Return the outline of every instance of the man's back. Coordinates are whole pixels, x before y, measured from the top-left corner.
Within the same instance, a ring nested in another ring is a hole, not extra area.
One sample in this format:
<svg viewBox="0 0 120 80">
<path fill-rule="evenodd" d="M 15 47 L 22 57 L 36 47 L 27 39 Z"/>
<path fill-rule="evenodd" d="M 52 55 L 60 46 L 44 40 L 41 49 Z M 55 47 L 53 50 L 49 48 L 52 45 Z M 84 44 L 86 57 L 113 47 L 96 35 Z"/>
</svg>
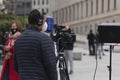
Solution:
<svg viewBox="0 0 120 80">
<path fill-rule="evenodd" d="M 19 74 L 20 76 L 20 80 L 57 80 L 57 76 L 56 63 L 56 59 L 54 51 L 54 47 L 50 38 L 46 35 L 40 32 L 34 27 L 31 27 L 23 33 L 16 41 L 15 46 L 15 56 L 14 54 L 15 63 L 14 65 L 16 70 Z"/>
</svg>

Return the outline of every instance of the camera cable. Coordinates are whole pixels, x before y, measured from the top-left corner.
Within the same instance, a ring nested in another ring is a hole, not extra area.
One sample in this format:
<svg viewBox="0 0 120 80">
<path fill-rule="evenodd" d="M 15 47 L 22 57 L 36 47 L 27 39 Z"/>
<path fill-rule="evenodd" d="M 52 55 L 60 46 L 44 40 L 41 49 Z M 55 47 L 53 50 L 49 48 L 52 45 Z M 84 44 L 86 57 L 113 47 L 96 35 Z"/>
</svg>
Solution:
<svg viewBox="0 0 120 80">
<path fill-rule="evenodd" d="M 95 56 L 96 64 L 94 73 L 93 78 L 93 80 L 95 80 L 96 75 L 97 71 L 98 65 L 97 52 L 97 48 L 96 46 L 95 52 Z"/>
</svg>

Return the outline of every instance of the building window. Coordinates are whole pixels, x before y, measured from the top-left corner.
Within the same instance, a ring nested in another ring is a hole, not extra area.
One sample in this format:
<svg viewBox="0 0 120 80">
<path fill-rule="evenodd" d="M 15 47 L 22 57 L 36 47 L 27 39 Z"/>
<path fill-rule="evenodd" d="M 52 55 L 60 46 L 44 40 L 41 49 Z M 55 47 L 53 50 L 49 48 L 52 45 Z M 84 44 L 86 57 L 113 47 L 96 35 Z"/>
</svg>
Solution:
<svg viewBox="0 0 120 80">
<path fill-rule="evenodd" d="M 114 0 L 114 9 L 116 9 L 117 3 L 116 5 L 116 0 Z"/>
<path fill-rule="evenodd" d="M 26 5 L 27 8 L 30 8 L 31 7 L 31 3 L 29 2 L 27 2 Z"/>
<path fill-rule="evenodd" d="M 88 17 L 88 0 L 86 0 L 86 17 Z"/>
<path fill-rule="evenodd" d="M 46 4 L 49 4 L 49 0 L 46 0 Z"/>
<path fill-rule="evenodd" d="M 73 20 L 75 20 L 75 5 L 73 5 Z"/>
<path fill-rule="evenodd" d="M 44 0 L 42 0 L 42 5 L 44 5 Z"/>
<path fill-rule="evenodd" d="M 67 22 L 67 17 L 68 19 L 67 14 L 68 16 L 67 6 L 65 9 L 65 22 Z"/>
<path fill-rule="evenodd" d="M 84 33 L 83 32 L 83 27 L 81 25 L 80 30 L 80 34 Z"/>
<path fill-rule="evenodd" d="M 34 0 L 34 5 L 36 5 L 36 0 Z"/>
<path fill-rule="evenodd" d="M 69 21 L 71 21 L 71 5 L 69 8 Z"/>
<path fill-rule="evenodd" d="M 98 14 L 98 0 L 96 0 L 96 14 Z"/>
<path fill-rule="evenodd" d="M 88 26 L 86 24 L 84 32 L 88 32 Z"/>
<path fill-rule="evenodd" d="M 83 2 L 81 2 L 81 18 L 83 18 Z"/>
<path fill-rule="evenodd" d="M 108 11 L 110 11 L 110 0 L 108 0 Z"/>
<path fill-rule="evenodd" d="M 79 4 L 77 4 L 77 21 L 79 18 Z"/>
<path fill-rule="evenodd" d="M 104 0 L 102 0 L 102 6 L 101 4 L 102 10 L 101 10 L 103 14 L 104 10 Z"/>
<path fill-rule="evenodd" d="M 23 1 L 22 6 L 23 7 L 25 7 L 25 3 Z"/>
<path fill-rule="evenodd" d="M 93 14 L 93 1 L 91 1 L 91 17 Z"/>
<path fill-rule="evenodd" d="M 42 9 L 42 13 L 44 13 L 44 9 Z"/>
<path fill-rule="evenodd" d="M 96 22 L 95 26 L 95 30 L 97 33 L 98 26 Z"/>
<path fill-rule="evenodd" d="M 76 28 L 76 32 L 77 34 L 79 30 L 77 26 Z"/>
<path fill-rule="evenodd" d="M 60 22 L 59 21 L 58 17 L 57 14 L 58 16 L 58 11 L 56 11 L 56 23 Z"/>
<path fill-rule="evenodd" d="M 46 13 L 49 13 L 49 9 L 47 7 L 46 9 Z"/>
<path fill-rule="evenodd" d="M 40 0 L 38 0 L 38 5 L 40 5 Z"/>
<path fill-rule="evenodd" d="M 18 3 L 17 6 L 17 8 L 21 8 L 22 7 L 22 3 Z"/>
<path fill-rule="evenodd" d="M 92 25 L 90 23 L 90 29 L 92 29 Z"/>
<path fill-rule="evenodd" d="M 113 23 L 115 23 L 115 20 L 113 20 Z"/>
</svg>

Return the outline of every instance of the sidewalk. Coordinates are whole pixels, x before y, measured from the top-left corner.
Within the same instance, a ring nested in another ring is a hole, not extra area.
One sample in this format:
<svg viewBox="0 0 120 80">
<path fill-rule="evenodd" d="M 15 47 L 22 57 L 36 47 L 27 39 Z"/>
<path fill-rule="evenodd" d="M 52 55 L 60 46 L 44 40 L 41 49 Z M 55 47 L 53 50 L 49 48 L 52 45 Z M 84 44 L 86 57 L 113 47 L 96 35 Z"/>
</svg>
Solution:
<svg viewBox="0 0 120 80">
<path fill-rule="evenodd" d="M 94 72 L 95 72 L 96 62 L 95 56 L 89 56 L 88 54 L 84 56 L 83 56 L 81 61 L 74 61 L 74 74 L 72 75 L 70 75 L 70 80 L 93 80 Z M 106 55 L 101 58 L 103 59 L 99 59 L 98 57 L 98 65 L 97 69 L 96 76 L 95 80 L 109 80 L 109 72 L 107 67 L 109 64 L 109 52 L 105 52 Z M 113 53 L 112 59 L 113 57 L 112 64 L 112 80 L 120 80 L 120 61 L 119 63 L 120 59 L 120 54 Z"/>
</svg>

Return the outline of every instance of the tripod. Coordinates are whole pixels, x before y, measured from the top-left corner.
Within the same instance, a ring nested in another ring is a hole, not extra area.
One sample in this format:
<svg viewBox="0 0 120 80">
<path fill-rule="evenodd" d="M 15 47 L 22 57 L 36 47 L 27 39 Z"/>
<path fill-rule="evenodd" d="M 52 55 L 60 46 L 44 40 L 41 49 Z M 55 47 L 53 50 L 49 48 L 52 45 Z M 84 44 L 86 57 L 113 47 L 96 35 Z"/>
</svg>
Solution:
<svg viewBox="0 0 120 80">
<path fill-rule="evenodd" d="M 64 54 L 62 52 L 64 48 L 64 45 L 63 48 L 59 50 L 59 42 L 61 39 L 60 37 L 57 41 L 57 50 L 58 54 L 57 61 L 59 62 L 58 66 L 59 66 L 60 80 L 70 80 L 68 73 L 68 71 L 65 59 Z"/>
</svg>

